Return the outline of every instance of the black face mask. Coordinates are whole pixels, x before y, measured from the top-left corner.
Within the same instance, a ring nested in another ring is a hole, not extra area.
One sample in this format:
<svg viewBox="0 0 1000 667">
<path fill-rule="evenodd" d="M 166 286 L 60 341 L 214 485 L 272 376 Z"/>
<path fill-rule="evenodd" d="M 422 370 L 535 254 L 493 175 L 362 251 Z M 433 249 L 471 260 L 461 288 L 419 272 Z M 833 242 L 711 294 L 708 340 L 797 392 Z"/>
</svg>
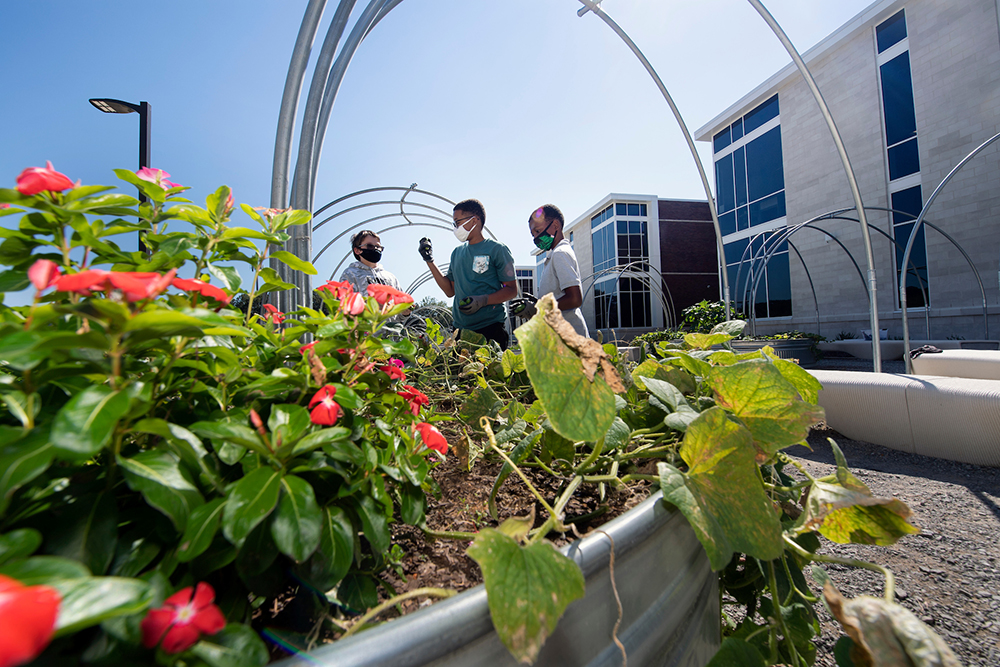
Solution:
<svg viewBox="0 0 1000 667">
<path fill-rule="evenodd" d="M 363 248 L 360 253 L 360 257 L 370 262 L 377 263 L 381 260 L 382 252 L 376 249 Z"/>
</svg>

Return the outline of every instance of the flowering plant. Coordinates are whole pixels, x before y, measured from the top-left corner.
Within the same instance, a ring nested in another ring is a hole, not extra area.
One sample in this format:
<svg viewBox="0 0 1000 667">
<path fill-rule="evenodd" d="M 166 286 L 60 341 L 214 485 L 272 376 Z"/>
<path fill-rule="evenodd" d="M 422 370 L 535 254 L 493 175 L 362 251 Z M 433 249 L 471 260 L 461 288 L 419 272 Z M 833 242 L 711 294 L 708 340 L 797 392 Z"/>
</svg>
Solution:
<svg viewBox="0 0 1000 667">
<path fill-rule="evenodd" d="M 269 304 L 262 316 L 249 307 L 260 295 L 290 288 L 267 263 L 274 260 L 315 275 L 312 265 L 279 248 L 290 226 L 309 223 L 308 212 L 242 209 L 259 228 L 229 226 L 234 204 L 229 187 L 218 188 L 201 208 L 180 197 L 187 188 L 168 181 L 163 170 L 117 171 L 118 176 L 147 195 L 146 203 L 103 186 L 81 186 L 49 167 L 25 170 L 14 189 L 0 189 L 0 216 L 15 223 L 0 228 L 0 293 L 30 289 L 29 306 L 0 305 L 0 532 L 0 624 L 12 612 L 32 626 L 14 643 L 0 640 L 0 665 L 17 664 L 43 650 L 52 663 L 82 655 L 107 664 L 149 662 L 155 646 L 160 664 L 231 664 L 233 650 L 244 665 L 265 664 L 269 651 L 249 624 L 255 607 L 295 584 L 323 603 L 361 609 L 375 605 L 377 573 L 387 564 L 391 522 L 422 523 L 430 469 L 448 447 L 421 392 L 406 386 L 401 360 L 413 358 L 413 344 L 381 340 L 378 328 L 413 302 L 409 294 L 380 288 L 363 295 L 335 282 L 317 291 L 324 307 L 282 313 Z M 50 601 L 46 614 L 24 615 L 25 590 Z M 139 232 L 146 251 L 125 251 L 118 240 Z M 230 303 L 236 295 L 249 306 L 243 312 Z M 246 284 L 237 266 L 243 264 L 252 277 Z"/>
</svg>

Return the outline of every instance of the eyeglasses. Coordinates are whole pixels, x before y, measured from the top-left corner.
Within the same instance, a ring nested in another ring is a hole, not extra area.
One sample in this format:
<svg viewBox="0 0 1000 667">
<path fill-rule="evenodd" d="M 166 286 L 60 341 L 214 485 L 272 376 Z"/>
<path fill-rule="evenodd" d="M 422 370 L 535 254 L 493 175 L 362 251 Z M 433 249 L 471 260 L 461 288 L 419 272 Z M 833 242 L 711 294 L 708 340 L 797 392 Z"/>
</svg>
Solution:
<svg viewBox="0 0 1000 667">
<path fill-rule="evenodd" d="M 384 247 L 379 244 L 366 244 L 359 246 L 359 249 L 363 249 L 383 251 Z"/>
<path fill-rule="evenodd" d="M 454 222 L 454 226 L 457 228 L 466 224 L 470 220 L 474 219 L 477 215 L 472 215 L 460 220 Z"/>
</svg>

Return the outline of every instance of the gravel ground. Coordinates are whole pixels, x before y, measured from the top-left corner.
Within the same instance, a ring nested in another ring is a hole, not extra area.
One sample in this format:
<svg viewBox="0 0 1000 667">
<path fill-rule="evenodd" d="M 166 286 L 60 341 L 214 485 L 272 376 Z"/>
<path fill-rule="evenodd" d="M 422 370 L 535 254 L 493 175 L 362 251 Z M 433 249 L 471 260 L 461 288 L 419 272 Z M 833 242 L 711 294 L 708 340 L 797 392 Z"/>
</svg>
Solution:
<svg viewBox="0 0 1000 667">
<path fill-rule="evenodd" d="M 800 446 L 787 450 L 815 477 L 834 471 L 833 453 L 825 438 L 832 437 L 843 450 L 851 470 L 876 496 L 900 498 L 913 510 L 912 523 L 921 528 L 921 533 L 904 537 L 891 547 L 839 545 L 824 541 L 824 553 L 869 561 L 885 566 L 895 574 L 897 601 L 937 631 L 966 666 L 998 667 L 1000 659 L 1000 468 L 985 467 L 914 455 L 863 442 L 849 440 L 834 431 L 819 427 L 809 436 L 812 451 Z M 829 564 L 827 570 L 845 598 L 864 594 L 882 596 L 883 577 L 874 572 Z M 821 608 L 823 634 L 818 640 L 819 654 L 816 665 L 833 666 L 833 646 L 841 634 L 838 624 Z M 871 370 L 871 361 L 827 357 L 816 368 L 844 370 Z M 902 372 L 902 361 L 883 363 L 885 372 Z"/>
</svg>

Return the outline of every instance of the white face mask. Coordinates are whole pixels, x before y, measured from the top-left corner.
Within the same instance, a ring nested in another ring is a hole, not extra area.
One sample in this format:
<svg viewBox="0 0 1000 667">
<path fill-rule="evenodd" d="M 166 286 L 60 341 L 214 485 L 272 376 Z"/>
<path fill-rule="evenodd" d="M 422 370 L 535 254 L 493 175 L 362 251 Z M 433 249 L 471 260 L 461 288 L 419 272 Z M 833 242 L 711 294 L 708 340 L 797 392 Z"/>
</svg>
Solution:
<svg viewBox="0 0 1000 667">
<path fill-rule="evenodd" d="M 467 219 L 462 224 L 458 226 L 454 229 L 454 233 L 458 241 L 464 243 L 468 238 L 471 232 L 470 230 L 466 229 L 465 225 L 466 225 L 476 216 L 472 216 Z"/>
</svg>

